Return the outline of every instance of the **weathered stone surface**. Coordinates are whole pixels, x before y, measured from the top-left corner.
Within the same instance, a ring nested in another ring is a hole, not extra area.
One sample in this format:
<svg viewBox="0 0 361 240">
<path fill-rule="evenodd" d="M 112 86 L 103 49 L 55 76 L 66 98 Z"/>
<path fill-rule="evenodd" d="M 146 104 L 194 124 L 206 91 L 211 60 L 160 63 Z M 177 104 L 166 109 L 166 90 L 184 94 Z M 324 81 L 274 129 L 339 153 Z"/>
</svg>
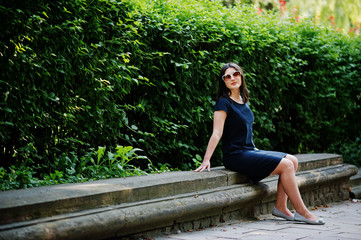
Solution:
<svg viewBox="0 0 361 240">
<path fill-rule="evenodd" d="M 350 178 L 350 188 L 348 189 L 351 193 L 349 194 L 351 195 L 355 198 L 357 199 L 361 199 L 361 168 L 359 168 L 358 173 Z"/>
<path fill-rule="evenodd" d="M 156 227 L 165 227 L 172 223 L 183 222 L 187 220 L 197 218 L 201 219 L 211 217 L 221 213 L 222 207 L 235 204 L 240 206 L 258 196 L 254 192 L 262 193 L 262 187 L 249 185 L 242 187 L 236 186 L 216 189 L 209 191 L 200 191 L 198 195 L 190 194 L 181 195 L 176 198 L 167 198 L 144 202 L 143 204 L 130 204 L 126 206 L 119 205 L 104 209 L 105 208 L 98 209 L 98 212 L 82 211 L 78 215 L 72 214 L 64 214 L 62 218 L 56 219 L 49 218 L 34 223 L 30 226 L 28 222 L 22 226 L 19 224 L 12 226 L 1 226 L 0 233 L 0 239 L 24 239 L 25 235 L 29 239 L 47 239 L 51 236 L 57 239 L 96 239 L 101 237 L 122 236 L 142 231 L 150 230 Z"/>
<path fill-rule="evenodd" d="M 325 167 L 335 165 L 342 164 L 343 162 L 342 156 L 340 155 L 325 153 L 318 153 L 314 154 L 300 154 L 296 155 L 299 161 L 299 166 L 298 171 L 303 171 L 320 168 L 321 167 Z"/>
<path fill-rule="evenodd" d="M 65 184 L 2 192 L 0 192 L 0 224 L 3 224 L 16 221 L 23 221 L 57 215 L 63 213 L 67 213 L 111 205 L 152 199 L 223 186 L 227 186 L 230 173 L 221 170 L 207 173 L 181 172 L 173 172 L 136 177 L 102 180 L 91 182 L 72 184 Z"/>
<path fill-rule="evenodd" d="M 40 187 L 28 189 L 0 192 L 0 224 L 9 223 L 19 221 L 26 221 L 34 219 L 55 216 L 59 214 L 75 212 L 94 208 L 130 202 L 140 201 L 169 196 L 196 191 L 247 182 L 247 178 L 241 174 L 227 170 L 223 167 L 216 167 L 210 172 L 196 173 L 191 171 L 187 172 L 173 172 L 136 177 L 102 180 L 91 182 Z M 333 154 L 302 154 L 297 156 L 299 160 L 299 169 L 303 171 L 324 166 L 329 166 L 342 163 L 342 156 Z"/>
<path fill-rule="evenodd" d="M 67 184 L 4 192 L 0 192 L 0 239 L 100 239 L 125 236 L 135 234 L 146 234 L 155 231 L 185 230 L 207 227 L 226 219 L 234 219 L 243 216 L 254 216 L 270 212 L 274 205 L 278 176 L 272 176 L 265 179 L 260 183 L 256 185 L 248 183 L 247 178 L 240 174 L 227 170 L 222 167 L 216 167 L 210 172 L 196 173 L 191 171 L 187 172 L 173 172 L 146 176 L 104 180 L 77 184 Z M 297 177 L 300 189 L 306 205 L 310 206 L 344 199 L 348 197 L 348 188 L 349 177 L 357 173 L 357 167 L 350 165 L 342 164 L 342 156 L 331 154 L 307 154 L 297 156 L 299 160 L 299 170 Z"/>
<path fill-rule="evenodd" d="M 361 184 L 361 168 L 359 168 L 358 173 L 350 178 L 350 184 L 351 188 L 353 187 L 360 186 Z"/>
<path fill-rule="evenodd" d="M 125 236 L 143 232 L 156 231 L 160 229 L 172 229 L 175 225 L 182 229 L 187 229 L 191 226 L 205 227 L 209 225 L 218 223 L 222 217 L 236 215 L 240 213 L 245 214 L 270 211 L 269 199 L 275 198 L 277 182 L 277 177 L 271 177 L 264 180 L 259 184 L 236 184 L 217 187 L 195 192 L 135 202 L 131 202 L 68 214 L 63 214 L 55 217 L 4 225 L 0 225 L 0 239 L 99 239 Z M 346 184 L 350 176 L 356 174 L 357 170 L 355 166 L 343 164 L 297 173 L 297 176 L 301 190 L 312 192 L 312 200 L 307 202 L 315 202 L 322 205 L 328 201 L 341 200 L 345 195 L 337 193 L 347 191 L 342 184 Z M 267 207 L 262 207 L 265 202 Z"/>
</svg>

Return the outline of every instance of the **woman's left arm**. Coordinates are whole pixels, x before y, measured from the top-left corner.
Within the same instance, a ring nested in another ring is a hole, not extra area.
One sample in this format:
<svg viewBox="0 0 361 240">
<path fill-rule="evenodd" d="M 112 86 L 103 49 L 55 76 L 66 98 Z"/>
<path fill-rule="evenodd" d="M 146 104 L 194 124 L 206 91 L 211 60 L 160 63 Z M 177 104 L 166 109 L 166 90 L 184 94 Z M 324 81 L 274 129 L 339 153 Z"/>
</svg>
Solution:
<svg viewBox="0 0 361 240">
<path fill-rule="evenodd" d="M 210 161 L 211 157 L 221 138 L 222 137 L 225 120 L 227 116 L 227 114 L 225 111 L 221 110 L 222 111 L 215 111 L 214 115 L 213 132 L 208 144 L 207 149 L 202 162 L 201 166 L 196 169 L 195 172 L 201 172 L 206 169 L 210 172 Z"/>
</svg>

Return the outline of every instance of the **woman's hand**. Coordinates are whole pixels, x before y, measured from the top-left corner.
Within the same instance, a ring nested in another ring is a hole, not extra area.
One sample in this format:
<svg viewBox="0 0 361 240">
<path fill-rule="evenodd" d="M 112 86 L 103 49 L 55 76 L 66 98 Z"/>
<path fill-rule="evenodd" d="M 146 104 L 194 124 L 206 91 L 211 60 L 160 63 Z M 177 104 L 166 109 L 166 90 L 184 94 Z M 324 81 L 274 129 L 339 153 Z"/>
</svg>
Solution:
<svg viewBox="0 0 361 240">
<path fill-rule="evenodd" d="M 207 169 L 209 173 L 210 169 L 210 161 L 204 160 L 201 165 L 200 167 L 199 167 L 195 170 L 193 171 L 197 172 L 201 172 L 206 169 Z"/>
</svg>

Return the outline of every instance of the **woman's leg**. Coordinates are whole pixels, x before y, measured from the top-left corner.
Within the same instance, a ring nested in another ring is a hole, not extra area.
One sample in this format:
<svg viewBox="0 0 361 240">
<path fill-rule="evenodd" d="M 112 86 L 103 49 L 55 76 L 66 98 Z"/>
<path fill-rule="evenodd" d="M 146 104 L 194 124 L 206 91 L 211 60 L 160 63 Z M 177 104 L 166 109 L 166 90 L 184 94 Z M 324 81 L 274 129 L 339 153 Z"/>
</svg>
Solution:
<svg viewBox="0 0 361 240">
<path fill-rule="evenodd" d="M 284 190 L 282 184 L 281 185 L 281 180 L 279 177 L 278 184 L 277 188 L 278 187 L 276 203 L 276 209 L 289 216 L 293 216 L 293 215 L 290 211 L 287 206 L 287 201 L 288 197 Z M 294 170 L 296 173 L 298 166 L 298 160 L 295 156 L 287 154 L 285 158 L 291 160 L 292 164 L 293 163 Z"/>
<path fill-rule="evenodd" d="M 318 220 L 315 216 L 310 213 L 304 204 L 299 191 L 298 186 L 296 179 L 295 172 L 295 168 L 293 163 L 291 159 L 283 158 L 272 174 L 276 174 L 280 175 L 280 183 L 283 187 L 283 191 L 287 194 L 296 211 L 303 216 L 308 219 L 313 221 L 317 221 Z"/>
</svg>

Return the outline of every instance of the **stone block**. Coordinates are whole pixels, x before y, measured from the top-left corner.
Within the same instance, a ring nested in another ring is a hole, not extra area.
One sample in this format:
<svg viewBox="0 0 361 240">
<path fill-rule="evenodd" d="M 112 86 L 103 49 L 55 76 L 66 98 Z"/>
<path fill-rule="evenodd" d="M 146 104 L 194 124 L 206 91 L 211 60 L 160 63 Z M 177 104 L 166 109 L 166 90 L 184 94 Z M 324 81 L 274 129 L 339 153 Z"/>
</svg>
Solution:
<svg viewBox="0 0 361 240">
<path fill-rule="evenodd" d="M 71 212 L 63 212 L 62 209 L 57 209 L 61 214 L 33 219 L 21 222 L 4 223 L 0 224 L 0 239 L 92 239 L 117 238 L 131 236 L 151 236 L 147 234 L 163 231 L 181 231 L 187 229 L 205 228 L 217 224 L 225 218 L 234 219 L 250 216 L 257 216 L 271 211 L 275 200 L 278 177 L 270 177 L 265 179 L 258 184 L 242 183 L 233 184 L 242 178 L 237 178 L 237 174 L 230 174 L 225 170 L 219 169 L 209 173 L 198 173 L 188 172 L 179 174 L 183 179 L 177 179 L 170 178 L 171 174 L 140 178 L 134 182 L 130 180 L 120 181 L 99 181 L 94 185 L 94 189 L 89 185 L 75 185 L 53 186 L 62 190 L 68 198 L 53 196 L 53 201 L 42 206 L 50 208 L 56 205 L 56 199 L 66 202 L 65 206 L 72 207 L 70 199 L 75 199 L 74 208 L 79 208 L 82 198 L 86 204 L 95 204 L 91 209 L 83 209 Z M 346 186 L 350 176 L 356 174 L 357 170 L 355 166 L 344 164 L 338 164 L 297 173 L 297 178 L 302 195 L 306 198 L 307 205 L 313 204 L 320 205 L 330 201 L 343 200 L 348 193 Z M 22 207 L 29 206 L 29 201 L 22 195 L 24 201 L 22 206 L 19 199 L 14 200 Z M 134 201 L 130 201 L 129 195 L 134 197 Z M 4 200 L 4 195 L 0 195 L 0 200 Z M 21 191 L 22 194 L 26 193 L 33 194 L 26 191 Z M 46 195 L 56 191 L 52 189 Z M 123 198 L 124 202 L 120 201 L 117 197 Z M 46 188 L 40 188 L 42 192 Z M 71 197 L 73 193 L 77 197 Z M 170 192 L 165 192 L 168 188 Z M 89 202 L 84 200 L 89 198 Z M 147 188 L 149 192 L 145 193 Z"/>
</svg>

